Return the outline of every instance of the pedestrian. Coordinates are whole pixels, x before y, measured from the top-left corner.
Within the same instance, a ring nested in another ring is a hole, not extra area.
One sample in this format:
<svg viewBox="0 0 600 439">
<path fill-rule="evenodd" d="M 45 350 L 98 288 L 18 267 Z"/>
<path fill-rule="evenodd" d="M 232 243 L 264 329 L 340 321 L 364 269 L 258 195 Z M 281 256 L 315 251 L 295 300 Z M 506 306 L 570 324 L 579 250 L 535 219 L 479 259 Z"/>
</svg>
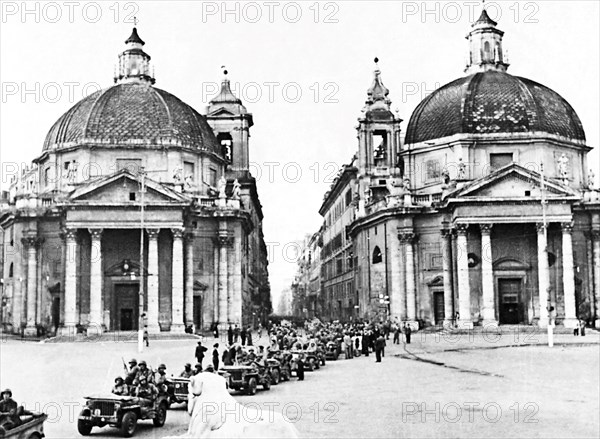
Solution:
<svg viewBox="0 0 600 439">
<path fill-rule="evenodd" d="M 404 327 L 405 336 L 406 340 L 406 344 L 410 344 L 411 342 L 411 336 L 412 330 L 410 326 L 410 325 L 405 324 Z"/>
<path fill-rule="evenodd" d="M 362 335 L 362 339 L 361 341 L 362 347 L 362 351 L 365 356 L 368 356 L 369 354 L 369 336 L 368 336 L 366 331 L 364 331 Z"/>
<path fill-rule="evenodd" d="M 240 329 L 238 325 L 236 323 L 233 331 L 234 343 L 238 343 L 238 340 L 240 336 Z"/>
<path fill-rule="evenodd" d="M 242 347 L 246 345 L 246 339 L 247 333 L 245 328 L 243 327 L 241 330 L 240 335 Z"/>
<path fill-rule="evenodd" d="M 581 336 L 585 336 L 586 321 L 582 319 L 581 321 L 580 319 L 580 334 Z"/>
<path fill-rule="evenodd" d="M 142 313 L 143 326 L 144 324 L 143 331 L 143 341 L 146 347 L 149 347 L 149 340 L 148 325 L 148 321 L 146 313 Z"/>
<path fill-rule="evenodd" d="M 215 371 L 219 369 L 219 352 L 218 347 L 219 349 L 219 344 L 217 343 L 213 345 L 212 362 Z"/>
<path fill-rule="evenodd" d="M 215 339 L 218 339 L 219 336 L 218 325 L 216 322 L 213 325 L 213 334 Z"/>
<path fill-rule="evenodd" d="M 199 341 L 195 351 L 195 356 L 197 360 L 198 364 L 202 365 L 205 353 L 207 350 L 207 348 L 203 346 L 201 341 Z"/>
<path fill-rule="evenodd" d="M 248 327 L 246 332 L 247 342 L 247 346 L 253 346 L 252 333 L 251 327 Z"/>
<path fill-rule="evenodd" d="M 263 327 L 261 322 L 259 322 L 258 325 L 258 332 L 259 338 L 262 338 L 262 335 Z"/>
<path fill-rule="evenodd" d="M 399 344 L 400 333 L 400 329 L 398 325 L 396 323 L 394 326 L 394 333 L 393 344 Z"/>
<path fill-rule="evenodd" d="M 223 353 L 222 356 L 222 361 L 224 365 L 224 366 L 228 366 L 233 365 L 230 354 L 230 350 L 227 348 L 226 348 Z"/>
<path fill-rule="evenodd" d="M 231 346 L 233 343 L 233 330 L 230 323 L 227 332 L 228 342 L 229 343 L 227 344 Z"/>
<path fill-rule="evenodd" d="M 384 336 L 380 334 L 378 338 L 377 338 L 375 342 L 375 346 L 376 362 L 381 362 L 382 356 L 382 352 L 384 348 L 385 344 L 385 340 Z"/>
<path fill-rule="evenodd" d="M 297 361 L 297 373 L 298 381 L 303 381 L 304 379 L 304 362 L 303 355 L 300 355 Z"/>
</svg>

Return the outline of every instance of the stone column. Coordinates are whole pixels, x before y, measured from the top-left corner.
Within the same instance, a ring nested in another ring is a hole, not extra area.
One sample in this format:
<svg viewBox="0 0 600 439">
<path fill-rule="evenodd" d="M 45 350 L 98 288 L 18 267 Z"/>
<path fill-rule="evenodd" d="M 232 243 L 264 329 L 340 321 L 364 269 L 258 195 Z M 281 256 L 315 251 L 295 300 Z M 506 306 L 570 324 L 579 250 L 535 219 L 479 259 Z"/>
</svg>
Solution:
<svg viewBox="0 0 600 439">
<path fill-rule="evenodd" d="M 396 318 L 400 322 L 405 314 L 405 304 L 402 296 L 403 296 L 404 285 L 402 282 L 403 278 L 401 274 L 402 268 L 402 246 L 398 235 L 398 240 L 390 240 L 391 245 L 389 249 L 390 255 L 390 307 L 390 312 L 393 322 Z"/>
<path fill-rule="evenodd" d="M 471 309 L 470 284 L 468 260 L 467 234 L 468 224 L 456 224 L 457 236 L 456 241 L 458 252 L 457 260 L 458 276 L 459 315 L 460 319 L 458 323 L 461 328 L 466 329 L 471 329 L 473 325 L 471 317 Z"/>
<path fill-rule="evenodd" d="M 548 298 L 550 287 L 549 270 L 547 250 L 547 237 L 546 232 L 547 226 L 538 222 L 536 225 L 537 231 L 538 261 L 538 283 L 539 305 L 539 316 L 538 327 L 547 327 L 549 322 L 548 315 Z"/>
<path fill-rule="evenodd" d="M 184 265 L 183 242 L 183 229 L 176 228 L 172 230 L 173 237 L 172 258 L 172 305 L 171 328 L 171 332 L 183 333 L 185 329 L 183 312 L 184 310 Z"/>
<path fill-rule="evenodd" d="M 37 305 L 36 301 L 37 291 L 37 253 L 38 239 L 34 235 L 21 239 L 27 250 L 27 281 L 26 298 L 27 302 L 26 309 L 26 325 L 24 335 L 27 336 L 37 336 L 36 317 L 36 313 Z"/>
<path fill-rule="evenodd" d="M 593 250 L 593 271 L 594 273 L 593 294 L 595 297 L 595 327 L 600 329 L 600 230 L 592 230 L 592 238 L 593 242 L 592 246 Z"/>
<path fill-rule="evenodd" d="M 77 278 L 77 229 L 66 229 L 64 232 L 66 250 L 65 255 L 65 286 L 64 309 L 64 325 L 61 330 L 61 334 L 73 336 L 75 333 L 75 327 L 78 322 L 76 310 Z"/>
<path fill-rule="evenodd" d="M 578 323 L 577 319 L 575 295 L 575 284 L 574 263 L 572 243 L 572 235 L 573 223 L 561 223 L 562 233 L 563 279 L 563 289 L 565 313 L 563 324 L 565 327 L 574 328 Z"/>
<path fill-rule="evenodd" d="M 159 267 L 158 244 L 158 237 L 161 229 L 146 229 L 148 237 L 148 264 L 147 269 L 148 273 L 147 290 L 148 297 L 147 299 L 148 305 L 147 314 L 148 330 L 149 334 L 153 334 L 160 333 L 159 316 Z"/>
<path fill-rule="evenodd" d="M 447 229 L 441 230 L 443 241 L 442 249 L 443 275 L 444 299 L 444 326 L 452 326 L 454 322 L 454 309 L 452 275 L 452 236 L 451 231 Z"/>
<path fill-rule="evenodd" d="M 233 243 L 233 239 L 226 234 L 226 231 L 220 231 L 216 241 L 219 248 L 218 279 L 218 296 L 219 318 L 219 322 L 220 330 L 227 330 L 229 323 L 234 323 L 228 321 L 229 312 L 228 307 L 228 249 Z"/>
<path fill-rule="evenodd" d="M 400 236 L 405 248 L 405 270 L 406 292 L 406 297 L 407 319 L 410 322 L 415 322 L 417 318 L 416 282 L 414 258 L 414 242 L 416 238 L 415 234 L 411 232 L 403 232 Z"/>
<path fill-rule="evenodd" d="M 193 246 L 194 242 L 194 237 L 191 233 L 186 235 L 186 266 L 185 289 L 185 325 L 194 327 L 194 310 L 193 306 L 194 302 L 194 250 Z"/>
<path fill-rule="evenodd" d="M 483 307 L 482 311 L 483 321 L 484 324 L 497 324 L 495 313 L 494 286 L 494 282 L 492 257 L 491 230 L 493 225 L 490 224 L 481 224 L 480 227 L 481 233 L 481 237 L 482 291 Z"/>
<path fill-rule="evenodd" d="M 102 247 L 101 242 L 103 229 L 88 229 L 91 236 L 90 265 L 90 308 L 89 325 L 87 330 L 88 335 L 92 335 L 102 333 L 103 318 L 102 307 L 103 278 L 102 269 Z"/>
</svg>

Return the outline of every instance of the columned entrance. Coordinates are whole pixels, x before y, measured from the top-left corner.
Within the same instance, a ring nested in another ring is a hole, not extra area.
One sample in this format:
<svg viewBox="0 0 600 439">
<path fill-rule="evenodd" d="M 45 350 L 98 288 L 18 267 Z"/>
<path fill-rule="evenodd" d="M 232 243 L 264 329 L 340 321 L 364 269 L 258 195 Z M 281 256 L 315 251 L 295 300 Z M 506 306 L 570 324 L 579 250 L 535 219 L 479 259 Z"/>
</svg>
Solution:
<svg viewBox="0 0 600 439">
<path fill-rule="evenodd" d="M 139 283 L 128 283 L 126 284 L 115 284 L 114 289 L 114 303 L 115 301 L 113 316 L 113 327 L 122 331 L 132 331 L 138 329 L 139 303 Z"/>
</svg>

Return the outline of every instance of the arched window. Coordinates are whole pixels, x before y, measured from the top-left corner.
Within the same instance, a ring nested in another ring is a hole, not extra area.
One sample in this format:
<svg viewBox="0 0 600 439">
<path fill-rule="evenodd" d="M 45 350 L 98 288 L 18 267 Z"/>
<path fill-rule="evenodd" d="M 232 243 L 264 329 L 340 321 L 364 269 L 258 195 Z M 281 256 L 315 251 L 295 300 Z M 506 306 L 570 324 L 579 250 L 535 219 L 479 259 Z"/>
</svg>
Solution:
<svg viewBox="0 0 600 439">
<path fill-rule="evenodd" d="M 381 263 L 382 261 L 382 254 L 380 249 L 377 245 L 373 250 L 372 263 L 373 264 Z"/>
<path fill-rule="evenodd" d="M 490 44 L 487 40 L 484 44 L 484 50 L 485 60 L 489 60 L 491 56 Z"/>
<path fill-rule="evenodd" d="M 12 262 L 11 263 L 9 267 L 9 270 L 8 277 L 11 278 L 13 277 L 14 266 Z"/>
</svg>

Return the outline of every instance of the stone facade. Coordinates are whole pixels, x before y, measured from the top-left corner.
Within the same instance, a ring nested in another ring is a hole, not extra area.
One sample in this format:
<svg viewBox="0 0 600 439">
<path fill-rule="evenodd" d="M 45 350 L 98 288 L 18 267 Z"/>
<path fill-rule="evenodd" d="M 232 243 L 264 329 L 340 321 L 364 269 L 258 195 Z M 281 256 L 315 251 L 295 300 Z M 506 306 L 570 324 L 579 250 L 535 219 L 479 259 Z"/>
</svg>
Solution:
<svg viewBox="0 0 600 439">
<path fill-rule="evenodd" d="M 7 204 L 3 202 L 0 218 L 3 251 L 2 268 L 5 329 L 32 335 L 43 331 L 50 333 L 99 332 L 109 330 L 136 330 L 143 320 L 150 332 L 183 332 L 186 326 L 205 331 L 217 324 L 224 329 L 228 324 L 255 325 L 271 312 L 266 248 L 262 231 L 263 216 L 255 181 L 248 170 L 248 143 L 252 117 L 231 92 L 227 78 L 223 81 L 221 93 L 210 102 L 206 117 L 166 92 L 152 87 L 155 81 L 148 67 L 149 57 L 142 49 L 143 44 L 135 29 L 120 60 L 116 85 L 84 99 L 67 112 L 50 130 L 41 155 L 12 182 Z"/>
<path fill-rule="evenodd" d="M 482 324 L 522 324 L 547 326 L 549 321 L 571 327 L 580 319 L 599 322 L 600 284 L 600 241 L 600 192 L 595 187 L 593 173 L 587 171 L 587 147 L 584 131 L 574 110 L 555 92 L 530 80 L 509 75 L 502 48 L 502 33 L 484 11 L 468 37 L 471 55 L 465 70 L 468 75 L 437 90 L 419 105 L 409 121 L 404 144 L 400 136 L 400 119 L 391 112 L 388 94 L 378 68 L 359 122 L 357 173 L 326 196 L 332 203 L 337 193 L 353 190 L 355 215 L 345 228 L 356 262 L 353 268 L 360 319 L 406 321 L 413 326 L 454 324 L 466 328 Z M 348 320 L 340 311 L 327 317 Z"/>
</svg>

